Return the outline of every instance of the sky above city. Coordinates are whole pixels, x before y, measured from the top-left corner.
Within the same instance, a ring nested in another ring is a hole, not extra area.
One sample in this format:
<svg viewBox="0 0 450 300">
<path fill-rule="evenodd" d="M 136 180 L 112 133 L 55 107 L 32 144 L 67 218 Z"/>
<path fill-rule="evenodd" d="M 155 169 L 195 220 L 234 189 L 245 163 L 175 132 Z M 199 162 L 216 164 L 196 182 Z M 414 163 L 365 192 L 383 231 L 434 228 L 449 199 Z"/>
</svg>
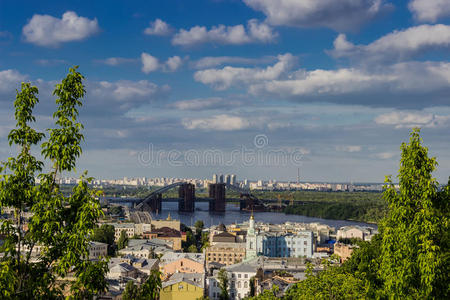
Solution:
<svg viewBox="0 0 450 300">
<path fill-rule="evenodd" d="M 0 160 L 4 160 L 17 150 L 8 146 L 7 135 L 14 126 L 13 101 L 21 82 L 28 81 L 38 87 L 40 101 L 35 110 L 37 117 L 36 127 L 42 130 L 51 125 L 55 105 L 52 93 L 55 84 L 67 74 L 69 67 L 76 65 L 85 77 L 86 95 L 79 119 L 85 124 L 83 150 L 77 169 L 98 178 L 141 177 L 185 177 L 208 178 L 214 173 L 234 173 L 238 179 L 259 179 L 296 180 L 299 172 L 301 181 L 360 182 L 383 182 L 386 175 L 396 175 L 399 165 L 401 142 L 407 142 L 412 127 L 420 127 L 424 143 L 439 164 L 434 176 L 443 183 L 447 181 L 450 169 L 450 0 L 418 0 L 400 1 L 378 0 L 275 0 L 53 1 L 0 1 Z"/>
</svg>

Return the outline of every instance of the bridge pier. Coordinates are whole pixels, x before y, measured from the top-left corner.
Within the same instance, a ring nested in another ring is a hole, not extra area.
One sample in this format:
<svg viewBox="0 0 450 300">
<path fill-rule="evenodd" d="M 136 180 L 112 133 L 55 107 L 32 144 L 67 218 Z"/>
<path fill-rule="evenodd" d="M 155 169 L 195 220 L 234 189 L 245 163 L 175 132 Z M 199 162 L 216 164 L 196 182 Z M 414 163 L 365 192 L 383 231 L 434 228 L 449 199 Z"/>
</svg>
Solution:
<svg viewBox="0 0 450 300">
<path fill-rule="evenodd" d="M 226 208 L 226 199 L 225 184 L 223 183 L 220 183 L 216 184 L 210 184 L 208 188 L 209 190 L 209 198 L 212 198 L 209 203 L 209 211 L 218 212 L 225 212 Z"/>
<path fill-rule="evenodd" d="M 194 212 L 195 208 L 195 185 L 188 183 L 183 183 L 179 188 L 179 198 L 178 207 L 179 211 L 184 212 Z"/>
</svg>

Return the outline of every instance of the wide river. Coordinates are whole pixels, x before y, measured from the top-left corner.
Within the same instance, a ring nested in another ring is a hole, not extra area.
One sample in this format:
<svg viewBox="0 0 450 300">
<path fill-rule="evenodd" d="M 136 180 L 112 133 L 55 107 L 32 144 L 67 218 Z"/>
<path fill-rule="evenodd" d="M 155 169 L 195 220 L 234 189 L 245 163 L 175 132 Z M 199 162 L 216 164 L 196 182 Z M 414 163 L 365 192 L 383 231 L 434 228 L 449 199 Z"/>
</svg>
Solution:
<svg viewBox="0 0 450 300">
<path fill-rule="evenodd" d="M 197 202 L 195 212 L 189 213 L 178 212 L 178 203 L 174 202 L 162 202 L 162 211 L 158 214 L 152 214 L 152 218 L 163 219 L 167 218 L 170 212 L 171 218 L 178 219 L 183 223 L 191 227 L 197 220 L 202 220 L 207 228 L 213 225 L 239 223 L 249 220 L 250 216 L 250 212 L 240 211 L 239 208 L 239 204 L 227 203 L 225 213 L 212 213 L 208 211 L 208 202 Z M 255 221 L 276 224 L 284 223 L 289 221 L 294 222 L 310 223 L 315 222 L 329 225 L 337 229 L 343 226 L 355 225 L 366 226 L 377 228 L 377 225 L 351 221 L 326 219 L 296 215 L 290 215 L 278 212 L 254 212 Z"/>
</svg>

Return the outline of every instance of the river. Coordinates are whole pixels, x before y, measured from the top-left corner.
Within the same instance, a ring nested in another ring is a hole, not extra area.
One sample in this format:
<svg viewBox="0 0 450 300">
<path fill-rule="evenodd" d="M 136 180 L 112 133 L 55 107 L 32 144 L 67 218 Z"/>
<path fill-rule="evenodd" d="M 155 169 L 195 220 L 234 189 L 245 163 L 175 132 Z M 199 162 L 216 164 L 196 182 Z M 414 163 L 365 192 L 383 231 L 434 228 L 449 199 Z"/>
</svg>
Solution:
<svg viewBox="0 0 450 300">
<path fill-rule="evenodd" d="M 234 223 L 241 223 L 250 219 L 250 212 L 240 211 L 239 204 L 227 203 L 226 206 L 226 212 L 222 213 L 213 213 L 208 211 L 208 202 L 197 202 L 195 212 L 190 213 L 178 212 L 178 203 L 174 202 L 162 202 L 162 211 L 158 214 L 152 214 L 152 218 L 157 219 L 166 219 L 170 213 L 171 218 L 178 219 L 183 223 L 189 226 L 194 225 L 195 221 L 202 220 L 207 228 L 208 227 L 222 223 L 226 225 Z M 254 212 L 255 221 L 276 224 L 284 223 L 288 221 L 292 222 L 311 223 L 316 222 L 329 225 L 337 229 L 343 226 L 355 225 L 364 226 L 368 226 L 373 228 L 377 228 L 377 224 L 370 224 L 362 222 L 326 219 L 296 215 L 290 215 L 278 212 Z"/>
</svg>

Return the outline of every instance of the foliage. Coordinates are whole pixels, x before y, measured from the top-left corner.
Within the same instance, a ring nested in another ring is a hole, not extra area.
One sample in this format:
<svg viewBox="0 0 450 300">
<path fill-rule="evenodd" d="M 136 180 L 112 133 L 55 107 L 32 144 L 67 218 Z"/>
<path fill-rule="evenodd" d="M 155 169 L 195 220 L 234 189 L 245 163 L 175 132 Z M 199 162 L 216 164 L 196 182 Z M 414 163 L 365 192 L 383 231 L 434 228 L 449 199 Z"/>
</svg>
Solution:
<svg viewBox="0 0 450 300">
<path fill-rule="evenodd" d="M 201 238 L 200 241 L 200 249 L 203 250 L 208 247 L 209 247 L 209 234 L 206 232 L 202 232 Z"/>
<path fill-rule="evenodd" d="M 114 226 L 106 224 L 103 224 L 99 227 L 94 229 L 93 233 L 90 240 L 108 244 L 108 255 L 114 255 L 115 249 L 114 250 L 115 231 Z"/>
<path fill-rule="evenodd" d="M 112 215 L 116 215 L 122 217 L 124 216 L 124 212 L 122 206 L 116 205 L 112 206 L 111 205 L 108 209 L 109 214 Z"/>
<path fill-rule="evenodd" d="M 151 274 L 143 284 L 139 286 L 135 285 L 133 281 L 128 281 L 122 296 L 122 300 L 154 300 L 159 298 L 160 291 L 162 286 L 160 272 L 155 270 L 152 270 Z"/>
<path fill-rule="evenodd" d="M 130 281 L 128 281 L 122 294 L 122 300 L 132 300 L 137 299 L 139 291 L 139 287 L 136 285 L 134 283 L 131 279 Z"/>
<path fill-rule="evenodd" d="M 187 250 L 189 251 L 187 252 L 193 253 L 197 253 L 198 251 L 197 247 L 193 244 L 189 246 Z"/>
<path fill-rule="evenodd" d="M 422 140 L 419 135 L 419 129 L 414 129 L 411 135 L 409 144 L 402 143 L 401 147 L 402 153 L 399 172 L 399 193 L 395 188 L 390 177 L 386 178 L 384 197 L 389 206 L 389 213 L 381 224 L 380 231 L 382 235 L 380 271 L 384 285 L 386 296 L 397 298 L 406 297 L 423 298 L 447 298 L 450 284 L 449 271 L 449 244 L 450 224 L 449 211 L 450 199 L 447 187 L 439 193 L 437 181 L 431 176 L 437 165 L 436 158 L 428 158 L 428 149 L 421 145 Z"/>
<path fill-rule="evenodd" d="M 28 83 L 23 83 L 14 103 L 15 110 L 16 128 L 12 130 L 8 136 L 9 146 L 16 145 L 19 152 L 17 157 L 11 157 L 0 165 L 0 206 L 8 206 L 15 209 L 15 219 L 1 222 L 0 234 L 4 236 L 4 243 L 0 248 L 2 255 L 0 262 L 0 298 L 42 298 L 49 299 L 61 297 L 64 286 L 57 283 L 57 278 L 63 279 L 70 274 L 75 278 L 69 284 L 70 291 L 75 298 L 88 298 L 106 289 L 106 281 L 104 277 L 108 267 L 105 261 L 93 262 L 89 261 L 88 241 L 98 219 L 102 214 L 99 203 L 95 198 L 94 192 L 87 187 L 92 178 L 87 178 L 85 172 L 78 185 L 73 186 L 70 196 L 64 197 L 55 179 L 62 173 L 74 170 L 77 158 L 82 154 L 81 144 L 83 137 L 81 132 L 83 125 L 77 121 L 79 108 L 82 104 L 81 99 L 85 94 L 82 75 L 74 67 L 70 69 L 69 73 L 55 88 L 53 93 L 56 97 L 57 110 L 53 115 L 56 127 L 48 129 L 49 139 L 41 144 L 41 155 L 50 161 L 52 167 L 48 173 L 42 173 L 44 163 L 35 158 L 31 153 L 33 147 L 37 146 L 46 135 L 31 128 L 30 123 L 34 122 L 33 110 L 38 101 L 38 89 Z M 22 215 L 26 210 L 34 213 L 25 228 Z M 37 246 L 41 247 L 38 261 L 31 260 L 32 253 Z M 35 177 L 40 178 L 40 185 L 35 185 Z"/>
<path fill-rule="evenodd" d="M 305 299 L 362 299 L 367 297 L 364 288 L 363 281 L 348 273 L 346 273 L 339 267 L 330 266 L 325 270 L 320 272 L 316 275 L 309 274 L 306 279 L 296 284 L 286 292 L 285 298 L 290 300 Z"/>
<path fill-rule="evenodd" d="M 197 220 L 194 225 L 196 231 L 195 234 L 197 240 L 201 238 L 202 231 L 204 227 L 204 222 L 201 220 Z"/>
<path fill-rule="evenodd" d="M 275 300 L 280 298 L 277 296 L 279 292 L 279 288 L 277 285 L 273 285 L 272 289 L 268 290 L 264 290 L 261 294 L 257 296 L 252 296 L 244 298 L 247 300 Z"/>
<path fill-rule="evenodd" d="M 224 269 L 220 269 L 218 275 L 218 276 L 220 291 L 219 299 L 222 300 L 227 300 L 229 299 L 228 288 L 229 280 L 227 271 Z"/>
<path fill-rule="evenodd" d="M 118 250 L 124 249 L 128 244 L 128 238 L 127 234 L 125 230 L 122 230 L 119 237 L 117 244 L 118 248 Z"/>
<path fill-rule="evenodd" d="M 256 284 L 256 280 L 255 276 L 252 276 L 249 281 L 249 285 L 250 289 L 249 294 L 250 297 L 254 297 L 256 293 L 256 289 L 255 284 Z"/>
</svg>

